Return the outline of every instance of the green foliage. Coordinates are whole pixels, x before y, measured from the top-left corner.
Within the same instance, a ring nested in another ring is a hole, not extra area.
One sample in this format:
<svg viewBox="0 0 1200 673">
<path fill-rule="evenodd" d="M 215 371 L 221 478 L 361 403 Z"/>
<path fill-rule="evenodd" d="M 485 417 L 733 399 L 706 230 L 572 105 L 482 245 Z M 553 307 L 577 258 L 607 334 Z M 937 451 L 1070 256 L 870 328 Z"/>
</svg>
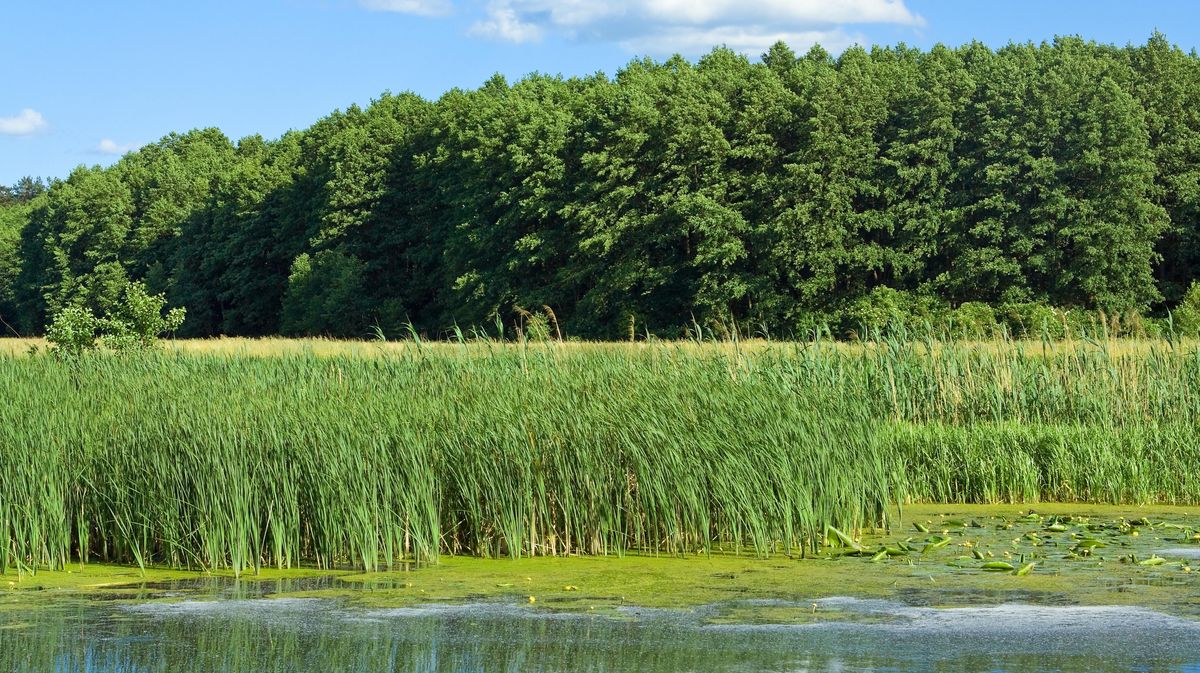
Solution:
<svg viewBox="0 0 1200 673">
<path fill-rule="evenodd" d="M 65 307 L 56 313 L 51 323 L 46 330 L 46 339 L 51 345 L 52 351 L 67 357 L 76 357 L 96 347 L 97 332 L 100 326 L 100 320 L 87 308 L 76 305 Z"/>
<path fill-rule="evenodd" d="M 22 205 L 0 206 L 0 321 L 0 332 L 12 337 L 16 329 L 14 325 L 19 322 L 19 310 L 17 288 L 17 281 L 21 271 L 21 263 L 20 242 L 23 231 L 28 222 L 32 206 Z"/>
<path fill-rule="evenodd" d="M 1047 305 L 1035 302 L 1021 302 L 1001 305 L 998 312 L 1009 334 L 1013 336 L 1036 339 L 1044 337 L 1052 339 L 1060 339 L 1068 336 L 1065 317 L 1062 313 Z"/>
<path fill-rule="evenodd" d="M 981 345 L 890 340 L 884 344 L 732 347 L 721 345 L 426 344 L 415 340 L 389 354 L 273 357 L 159 352 L 133 360 L 102 352 L 79 363 L 34 357 L 0 357 L 0 474 L 0 566 L 60 567 L 101 557 L 122 562 L 251 571 L 263 565 L 379 568 L 447 553 L 495 556 L 649 553 L 678 554 L 741 548 L 762 555 L 814 550 L 830 524 L 844 530 L 882 523 L 902 498 L 969 502 L 1056 501 L 1200 503 L 1200 390 L 1197 352 L 1159 342 L 1122 352 L 1117 344 Z"/>
<path fill-rule="evenodd" d="M 143 283 L 133 282 L 125 287 L 119 304 L 100 323 L 101 338 L 105 346 L 118 351 L 148 349 L 154 346 L 161 335 L 175 332 L 180 328 L 186 318 L 186 309 L 181 307 L 171 308 L 164 313 L 166 299 L 164 295 L 149 295 Z"/>
<path fill-rule="evenodd" d="M 170 135 L 103 169 L 82 167 L 45 189 L 32 179 L 0 192 L 0 315 L 18 331 L 33 333 L 62 307 L 79 304 L 100 315 L 114 308 L 127 281 L 137 278 L 191 312 L 183 333 L 190 336 L 296 334 L 363 337 L 375 325 L 386 334 L 443 334 L 450 325 L 481 326 L 501 314 L 510 333 L 521 327 L 518 307 L 554 306 L 566 336 L 627 339 L 631 323 L 638 335 L 678 336 L 695 326 L 785 333 L 825 323 L 840 337 L 867 330 L 949 329 L 974 338 L 999 330 L 1041 336 L 1054 311 L 1053 336 L 1148 329 L 1138 316 L 1177 304 L 1200 271 L 1200 60 L 1155 35 L 1143 46 L 1114 47 L 1068 37 L 1036 45 L 849 48 L 835 58 L 817 46 L 801 57 L 779 43 L 759 63 L 721 47 L 699 59 L 635 60 L 613 76 L 493 78 L 476 90 L 453 90 L 435 101 L 386 93 L 366 107 L 351 106 L 274 141 L 252 136 L 233 143 L 215 128 Z"/>
<path fill-rule="evenodd" d="M 325 250 L 312 257 L 304 252 L 294 260 L 284 300 L 281 327 L 283 333 L 291 335 L 316 335 L 364 337 L 367 323 L 363 298 L 365 294 L 364 265 L 354 257 L 339 251 Z"/>
<path fill-rule="evenodd" d="M 988 304 L 977 302 L 965 302 L 954 309 L 950 317 L 951 334 L 956 337 L 971 340 L 982 340 L 994 338 L 998 326 L 994 309 Z"/>
<path fill-rule="evenodd" d="M 1180 334 L 1191 336 L 1200 335 L 1200 283 L 1193 282 L 1172 314 L 1174 329 Z"/>
<path fill-rule="evenodd" d="M 884 331 L 901 329 L 912 324 L 912 315 L 910 311 L 913 306 L 913 298 L 909 293 L 895 290 L 884 285 L 873 290 L 868 294 L 858 299 L 843 313 L 846 331 L 855 331 L 862 338 L 868 337 L 871 330 L 876 329 Z"/>
<path fill-rule="evenodd" d="M 70 305 L 56 312 L 46 331 L 46 338 L 55 353 L 72 358 L 97 347 L 97 338 L 103 346 L 115 352 L 143 351 L 153 348 L 162 334 L 175 332 L 183 324 L 186 314 L 185 308 L 173 308 L 163 313 L 166 303 L 164 295 L 150 295 L 141 282 L 126 283 L 120 292 L 118 303 L 102 317 L 97 318 L 90 309 L 80 304 Z"/>
</svg>

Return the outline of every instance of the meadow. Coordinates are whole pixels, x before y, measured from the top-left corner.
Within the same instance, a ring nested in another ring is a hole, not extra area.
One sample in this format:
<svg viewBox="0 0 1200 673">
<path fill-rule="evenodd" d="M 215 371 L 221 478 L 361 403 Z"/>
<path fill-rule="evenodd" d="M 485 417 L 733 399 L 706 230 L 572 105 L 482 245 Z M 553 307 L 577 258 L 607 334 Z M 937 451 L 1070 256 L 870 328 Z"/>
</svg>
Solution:
<svg viewBox="0 0 1200 673">
<path fill-rule="evenodd" d="M 888 526 L 907 502 L 1071 502 L 1193 504 L 1200 502 L 1200 353 L 1194 343 L 1139 341 L 946 343 L 887 339 L 868 344 L 738 342 L 572 343 L 394 343 L 220 340 L 170 343 L 158 352 L 130 358 L 101 353 L 77 359 L 25 354 L 32 342 L 9 342 L 0 349 L 0 543 L 0 564 L 7 573 L 96 561 L 244 572 L 265 566 L 382 569 L 447 554 L 508 557 L 729 552 L 752 555 L 805 554 L 861 530 Z"/>
</svg>

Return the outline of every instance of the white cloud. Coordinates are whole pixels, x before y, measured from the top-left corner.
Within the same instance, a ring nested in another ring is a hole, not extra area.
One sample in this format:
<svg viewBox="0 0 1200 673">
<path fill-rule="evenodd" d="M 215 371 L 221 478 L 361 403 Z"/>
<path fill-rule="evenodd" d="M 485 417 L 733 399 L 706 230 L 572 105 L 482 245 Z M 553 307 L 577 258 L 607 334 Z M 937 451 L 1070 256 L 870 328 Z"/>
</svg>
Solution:
<svg viewBox="0 0 1200 673">
<path fill-rule="evenodd" d="M 24 136 L 33 134 L 46 128 L 48 124 L 40 113 L 32 109 L 25 108 L 18 115 L 10 117 L 0 117 L 0 135 Z"/>
<path fill-rule="evenodd" d="M 542 29 L 534 23 L 521 20 L 516 9 L 507 2 L 497 1 L 490 4 L 487 11 L 488 19 L 474 23 L 469 31 L 470 35 L 492 38 L 515 43 L 522 43 L 538 41 L 542 36 Z"/>
<path fill-rule="evenodd" d="M 443 16 L 452 12 L 452 0 L 358 0 L 359 5 L 369 10 L 410 14 L 422 16 Z"/>
<path fill-rule="evenodd" d="M 902 0 L 495 0 L 487 6 L 488 18 L 473 25 L 472 34 L 519 42 L 534 41 L 549 33 L 581 41 L 615 42 L 634 52 L 699 54 L 719 44 L 757 55 L 782 38 L 799 51 L 818 42 L 835 53 L 863 38 L 847 31 L 846 25 L 879 23 L 909 26 L 923 26 L 924 19 L 910 10 Z"/>
<path fill-rule="evenodd" d="M 94 152 L 107 155 L 123 155 L 131 151 L 138 149 L 142 145 L 133 143 L 129 144 L 120 144 L 110 139 L 106 138 L 100 141 L 98 145 L 94 148 Z"/>
</svg>

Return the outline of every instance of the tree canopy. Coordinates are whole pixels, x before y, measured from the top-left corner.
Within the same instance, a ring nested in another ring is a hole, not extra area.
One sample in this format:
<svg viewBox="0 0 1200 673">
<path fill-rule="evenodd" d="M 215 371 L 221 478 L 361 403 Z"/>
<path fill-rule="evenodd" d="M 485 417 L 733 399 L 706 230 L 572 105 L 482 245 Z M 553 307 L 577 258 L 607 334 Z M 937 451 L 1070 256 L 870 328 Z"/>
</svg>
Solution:
<svg viewBox="0 0 1200 673">
<path fill-rule="evenodd" d="M 214 128 L 167 136 L 105 168 L 82 167 L 47 186 L 31 178 L 0 192 L 0 316 L 15 332 L 38 333 L 53 313 L 70 305 L 109 312 L 131 280 L 189 311 L 183 334 L 366 336 L 373 331 L 439 333 L 549 307 L 566 333 L 593 338 L 626 337 L 631 329 L 670 336 L 691 325 L 735 322 L 787 333 L 811 322 L 866 315 L 902 294 L 909 303 L 947 308 L 1044 306 L 1121 311 L 1161 311 L 1178 303 L 1200 273 L 1200 59 L 1155 34 L 1143 45 L 1116 47 L 1069 37 L 1038 45 L 851 48 L 835 57 L 817 47 L 799 56 L 781 42 L 756 62 L 722 47 L 699 59 L 635 60 L 613 76 L 566 78 L 536 74 L 512 83 L 497 75 L 476 90 L 452 90 L 435 101 L 386 93 L 365 108 L 353 106 L 273 141 L 254 136 L 233 142 Z"/>
</svg>

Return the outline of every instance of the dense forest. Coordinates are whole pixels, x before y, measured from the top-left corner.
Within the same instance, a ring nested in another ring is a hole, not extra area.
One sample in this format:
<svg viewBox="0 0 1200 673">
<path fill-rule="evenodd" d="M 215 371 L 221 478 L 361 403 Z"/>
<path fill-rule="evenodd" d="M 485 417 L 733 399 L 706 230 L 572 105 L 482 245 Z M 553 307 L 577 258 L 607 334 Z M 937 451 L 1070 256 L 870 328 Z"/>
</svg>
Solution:
<svg viewBox="0 0 1200 673">
<path fill-rule="evenodd" d="M 679 334 L 690 326 L 741 325 L 785 335 L 818 323 L 846 326 L 893 317 L 1016 316 L 1028 321 L 1067 310 L 1163 316 L 1179 303 L 1200 269 L 1200 59 L 1155 34 L 1145 45 L 1120 47 L 1064 37 L 1042 45 L 851 48 L 835 58 L 818 47 L 801 56 L 779 43 L 757 62 L 721 48 L 698 60 L 635 60 L 614 76 L 567 78 L 535 74 L 511 84 L 498 75 L 476 90 L 452 90 L 433 102 L 412 94 L 385 94 L 366 108 L 352 107 L 272 141 L 254 135 L 234 143 L 215 128 L 171 135 L 126 156 L 110 168 L 84 167 L 46 185 L 28 179 L 0 196 L 0 330 L 39 333 L 53 313 L 75 303 L 103 312 L 133 279 L 188 311 L 182 335 L 311 334 L 358 337 L 407 331 L 444 335 L 455 326 L 508 324 L 549 307 L 564 333 L 589 338 Z"/>
</svg>

